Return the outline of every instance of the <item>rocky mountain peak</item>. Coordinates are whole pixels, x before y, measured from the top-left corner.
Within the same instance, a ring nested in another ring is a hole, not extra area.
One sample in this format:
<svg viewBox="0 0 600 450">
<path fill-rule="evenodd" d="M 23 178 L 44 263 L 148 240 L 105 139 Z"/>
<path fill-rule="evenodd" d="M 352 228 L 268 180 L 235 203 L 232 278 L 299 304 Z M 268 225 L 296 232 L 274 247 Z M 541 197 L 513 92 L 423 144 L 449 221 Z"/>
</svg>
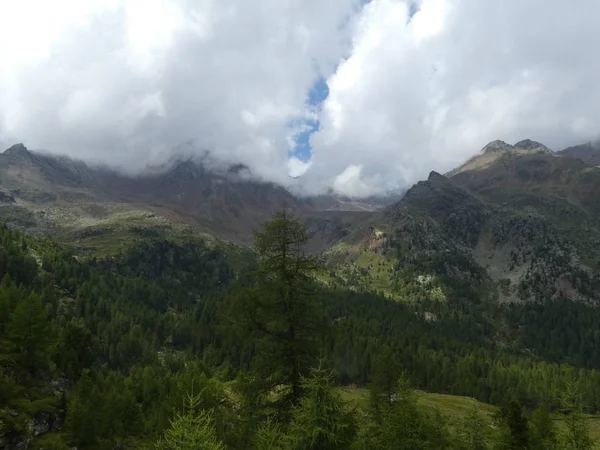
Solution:
<svg viewBox="0 0 600 450">
<path fill-rule="evenodd" d="M 18 158 L 23 159 L 21 158 L 26 158 L 31 156 L 31 154 L 25 146 L 25 145 L 21 143 L 17 143 L 4 151 L 3 155 L 12 159 Z"/>
<path fill-rule="evenodd" d="M 501 140 L 496 140 L 491 142 L 484 147 L 481 152 L 482 154 L 497 153 L 502 153 L 507 152 L 514 151 L 514 147 Z"/>
<path fill-rule="evenodd" d="M 431 171 L 428 177 L 428 181 L 443 180 L 447 180 L 447 178 L 435 171 Z"/>
<path fill-rule="evenodd" d="M 528 139 L 520 141 L 514 145 L 514 148 L 521 151 L 532 152 L 552 153 L 550 149 L 544 145 L 538 142 Z"/>
</svg>

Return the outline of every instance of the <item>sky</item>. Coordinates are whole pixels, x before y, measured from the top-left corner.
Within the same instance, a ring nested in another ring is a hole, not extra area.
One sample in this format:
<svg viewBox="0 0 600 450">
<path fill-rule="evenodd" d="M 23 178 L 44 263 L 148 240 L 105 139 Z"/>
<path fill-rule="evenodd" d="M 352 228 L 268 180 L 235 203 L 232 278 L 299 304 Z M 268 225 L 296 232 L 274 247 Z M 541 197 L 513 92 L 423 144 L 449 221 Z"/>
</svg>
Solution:
<svg viewBox="0 0 600 450">
<path fill-rule="evenodd" d="M 257 178 L 285 185 L 293 191 L 312 195 L 332 190 L 341 195 L 364 197 L 403 190 L 435 170 L 442 173 L 454 168 L 495 138 L 511 143 L 530 137 L 554 149 L 598 139 L 600 119 L 600 55 L 596 48 L 600 40 L 600 3 L 596 0 L 375 0 L 69 0 L 0 0 L 0 147 L 22 142 L 30 149 L 68 155 L 93 163 L 103 163 L 132 174 L 172 159 L 174 155 L 196 156 L 215 168 L 244 163 Z"/>
</svg>

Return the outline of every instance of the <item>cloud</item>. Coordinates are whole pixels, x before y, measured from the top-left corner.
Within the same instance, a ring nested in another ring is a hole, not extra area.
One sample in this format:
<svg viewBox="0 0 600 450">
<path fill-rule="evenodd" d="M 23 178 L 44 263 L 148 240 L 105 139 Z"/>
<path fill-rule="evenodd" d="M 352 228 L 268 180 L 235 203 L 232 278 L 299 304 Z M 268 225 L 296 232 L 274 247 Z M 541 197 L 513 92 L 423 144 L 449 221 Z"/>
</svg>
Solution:
<svg viewBox="0 0 600 450">
<path fill-rule="evenodd" d="M 366 196 L 407 187 L 433 170 L 448 171 L 493 139 L 511 142 L 530 137 L 556 149 L 596 138 L 600 121 L 600 92 L 595 79 L 600 67 L 594 46 L 600 35 L 595 19 L 600 13 L 600 2 L 584 0 L 568 5 L 558 0 L 370 0 L 254 0 L 90 0 L 83 2 L 72 0 L 24 0 L 0 4 L 0 146 L 23 141 L 30 147 L 106 163 L 134 171 L 167 158 L 177 148 L 209 154 L 218 164 L 243 163 L 258 176 L 310 194 L 331 188 L 345 195 Z M 300 141 L 304 150 L 307 132 L 312 149 L 310 162 L 289 153 Z M 322 103 L 311 101 L 311 92 L 324 78 L 328 95 Z"/>
<path fill-rule="evenodd" d="M 600 11 L 600 4 L 590 0 L 571 5 L 557 0 L 534 1 L 422 0 L 416 13 L 411 17 L 409 6 L 402 1 L 374 0 L 363 9 L 355 29 L 350 55 L 327 80 L 330 93 L 322 108 L 320 131 L 312 136 L 313 154 L 312 174 L 320 183 L 340 186 L 338 181 L 345 178 L 350 167 L 363 167 L 360 171 L 350 170 L 356 181 L 345 184 L 347 191 L 357 186 L 366 193 L 405 187 L 426 176 L 430 170 L 446 171 L 459 164 L 491 140 L 502 139 L 512 142 L 525 138 L 539 140 L 556 149 L 597 137 L 600 114 L 600 90 L 594 80 L 600 64 L 593 48 L 600 38 L 600 30 L 593 24 Z"/>
<path fill-rule="evenodd" d="M 73 0 L 56 0 L 50 8 L 46 1 L 4 2 L 0 8 L 0 42 L 12 42 L 0 48 L 0 61 L 5 61 L 0 74 L 0 127 L 4 130 L 0 140 L 6 146 L 15 141 L 23 141 L 30 147 L 114 164 L 134 171 L 163 158 L 175 147 L 188 143 L 202 153 L 208 150 L 217 161 L 246 164 L 260 177 L 279 182 L 288 182 L 288 143 L 296 131 L 289 124 L 314 115 L 306 101 L 307 94 L 316 81 L 331 74 L 348 47 L 350 37 L 347 25 L 361 3 L 350 0 L 264 0 L 259 2 L 206 0 L 186 1 L 156 0 L 96 0 L 85 8 Z M 41 30 L 28 26 L 28 18 L 36 8 L 43 8 L 44 19 L 33 24 Z M 19 25 L 2 28 L 11 23 Z"/>
<path fill-rule="evenodd" d="M 288 172 L 291 177 L 295 178 L 300 177 L 305 174 L 308 169 L 310 168 L 311 164 L 310 162 L 305 162 L 295 156 L 291 156 L 288 160 Z"/>
</svg>

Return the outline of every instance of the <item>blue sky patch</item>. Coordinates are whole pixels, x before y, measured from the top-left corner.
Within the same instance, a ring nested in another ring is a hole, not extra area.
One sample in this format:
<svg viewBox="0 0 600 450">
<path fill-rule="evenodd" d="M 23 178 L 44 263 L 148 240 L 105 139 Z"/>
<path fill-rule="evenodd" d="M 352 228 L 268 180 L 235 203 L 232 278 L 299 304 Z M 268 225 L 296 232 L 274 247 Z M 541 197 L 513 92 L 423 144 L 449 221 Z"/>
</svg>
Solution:
<svg viewBox="0 0 600 450">
<path fill-rule="evenodd" d="M 310 143 L 310 136 L 315 132 L 319 130 L 320 125 L 318 120 L 304 119 L 293 121 L 288 125 L 293 128 L 305 128 L 295 137 L 295 146 L 289 149 L 289 155 L 294 156 L 305 162 L 309 160 L 312 154 Z M 306 103 L 309 108 L 318 110 L 329 94 L 329 90 L 326 81 L 323 77 L 319 77 L 307 94 Z"/>
<path fill-rule="evenodd" d="M 409 0 L 408 5 L 408 13 L 409 17 L 408 21 L 410 24 L 410 22 L 414 16 L 420 9 L 420 2 L 417 0 Z"/>
</svg>

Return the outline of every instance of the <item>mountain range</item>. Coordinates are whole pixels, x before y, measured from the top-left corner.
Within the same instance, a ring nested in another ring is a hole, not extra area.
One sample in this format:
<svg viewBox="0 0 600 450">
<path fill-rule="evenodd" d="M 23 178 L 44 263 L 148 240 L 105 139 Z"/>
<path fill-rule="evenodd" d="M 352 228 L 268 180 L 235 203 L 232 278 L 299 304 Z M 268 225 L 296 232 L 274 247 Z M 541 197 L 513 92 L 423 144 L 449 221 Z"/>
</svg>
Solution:
<svg viewBox="0 0 600 450">
<path fill-rule="evenodd" d="M 314 232 L 310 245 L 313 251 L 320 251 L 347 233 L 350 227 L 369 218 L 373 212 L 394 199 L 374 199 L 360 201 L 329 195 L 299 199 L 282 187 L 250 178 L 246 169 L 238 165 L 221 172 L 207 170 L 202 164 L 190 159 L 176 159 L 169 165 L 138 176 L 128 176 L 107 168 L 93 168 L 80 161 L 31 152 L 23 144 L 16 144 L 0 155 L 0 206 L 4 220 L 10 224 L 43 234 L 49 233 L 76 243 L 82 249 L 95 250 L 97 241 L 123 241 L 138 234 L 141 226 L 146 233 L 182 232 L 186 231 L 203 233 L 240 244 L 250 244 L 254 227 L 278 210 L 285 209 L 291 210 L 304 219 Z"/>
<path fill-rule="evenodd" d="M 299 322 L 307 344 L 323 341 L 319 355 L 331 363 L 335 384 L 364 386 L 372 380 L 396 378 L 404 367 L 414 386 L 432 392 L 465 396 L 496 405 L 510 402 L 532 408 L 543 403 L 555 413 L 563 410 L 565 388 L 581 391 L 579 408 L 596 415 L 600 409 L 600 310 L 597 306 L 600 292 L 600 173 L 591 144 L 584 153 L 554 152 L 529 139 L 512 145 L 497 140 L 448 174 L 432 172 L 399 198 L 348 199 L 331 194 L 302 199 L 278 185 L 256 181 L 243 165 L 212 171 L 196 160 L 182 158 L 134 177 L 71 159 L 33 152 L 18 143 L 0 155 L 0 336 L 0 448 L 116 448 L 153 448 L 192 385 L 207 394 L 203 409 L 219 412 L 230 448 L 246 448 L 246 418 L 230 412 L 246 410 L 256 416 L 254 394 L 251 408 L 239 407 L 254 380 L 244 385 L 248 361 L 267 361 L 266 370 L 273 371 L 264 335 L 280 337 L 279 333 L 237 335 L 239 320 L 265 320 L 278 326 L 290 303 L 264 313 L 264 299 L 282 300 L 277 289 L 252 290 L 257 259 L 247 248 L 257 227 L 279 209 L 292 210 L 311 230 L 310 251 L 319 254 L 327 268 L 309 273 L 311 282 L 294 311 L 322 310 Z M 247 314 L 255 298 L 259 314 Z"/>
<path fill-rule="evenodd" d="M 333 246 L 327 253 L 339 268 L 340 283 L 357 287 L 376 286 L 391 295 L 401 297 L 407 286 L 415 282 L 424 297 L 435 299 L 450 286 L 465 289 L 475 300 L 487 297 L 500 300 L 521 301 L 567 299 L 595 303 L 600 289 L 600 278 L 597 270 L 600 263 L 600 170 L 579 159 L 553 152 L 538 142 L 524 140 L 512 146 L 501 141 L 490 142 L 480 153 L 444 176 L 434 172 L 411 188 L 401 200 L 385 208 Z"/>
<path fill-rule="evenodd" d="M 127 176 L 107 168 L 94 168 L 76 160 L 32 152 L 19 143 L 0 154 L 0 217 L 11 226 L 27 229 L 32 233 L 51 234 L 74 245 L 83 254 L 102 254 L 114 252 L 129 242 L 146 236 L 195 233 L 244 245 L 251 243 L 253 229 L 277 210 L 290 209 L 305 221 L 312 233 L 309 250 L 323 253 L 336 274 L 328 283 L 339 283 L 357 289 L 377 289 L 400 299 L 409 285 L 415 285 L 426 298 L 443 298 L 444 290 L 455 284 L 467 286 L 473 296 L 515 301 L 563 298 L 594 303 L 600 288 L 600 226 L 600 147 L 591 143 L 554 152 L 538 142 L 525 140 L 513 145 L 494 140 L 462 165 L 444 175 L 434 172 L 408 190 L 402 198 L 356 200 L 329 195 L 301 198 L 276 185 L 251 179 L 245 167 L 235 166 L 220 172 L 208 169 L 192 159 L 178 159 L 162 169 L 136 176 Z"/>
</svg>

